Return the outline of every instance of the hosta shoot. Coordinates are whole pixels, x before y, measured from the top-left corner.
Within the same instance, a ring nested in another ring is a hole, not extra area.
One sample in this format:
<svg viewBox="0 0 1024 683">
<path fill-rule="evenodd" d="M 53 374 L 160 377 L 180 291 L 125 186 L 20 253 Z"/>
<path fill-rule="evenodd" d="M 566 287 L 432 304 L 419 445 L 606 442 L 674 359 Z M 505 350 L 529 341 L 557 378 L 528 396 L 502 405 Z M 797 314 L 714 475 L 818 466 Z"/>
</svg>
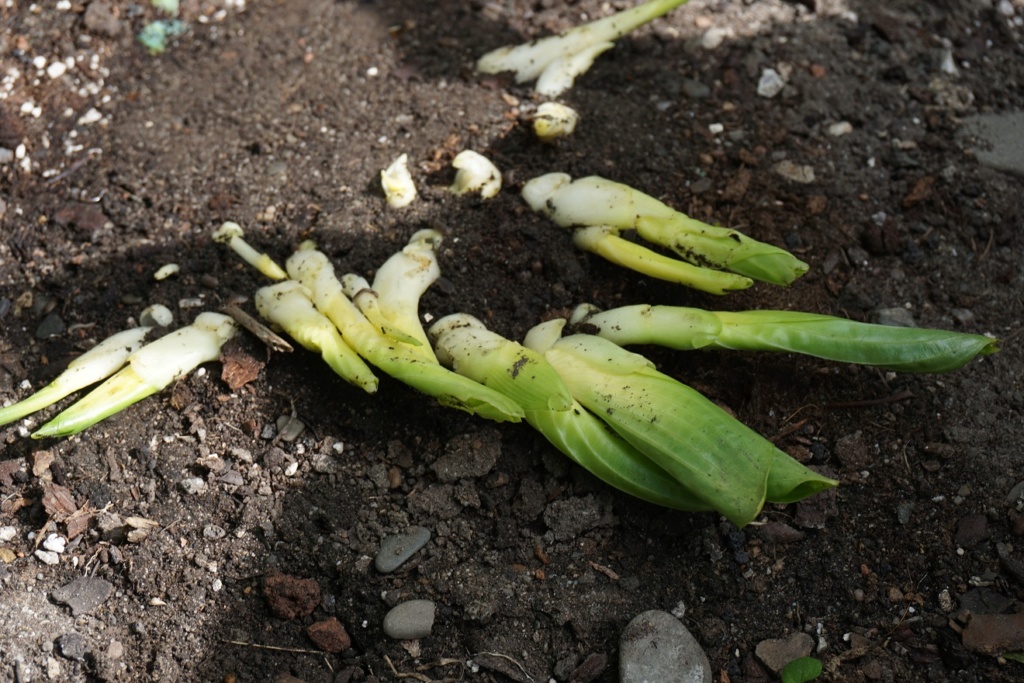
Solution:
<svg viewBox="0 0 1024 683">
<path fill-rule="evenodd" d="M 534 132 L 538 139 L 545 143 L 552 143 L 573 133 L 579 120 L 579 114 L 569 106 L 555 102 L 545 102 L 539 105 L 532 119 Z"/>
<path fill-rule="evenodd" d="M 141 347 L 145 338 L 152 329 L 149 325 L 130 329 L 112 335 L 69 363 L 66 369 L 48 385 L 21 401 L 0 409 L 0 425 L 8 424 L 47 407 L 71 394 L 106 378 L 118 370 L 125 364 L 132 353 Z"/>
<path fill-rule="evenodd" d="M 637 344 L 654 344 L 682 350 L 717 348 L 750 351 L 776 351 L 797 353 L 840 362 L 868 365 L 898 371 L 939 373 L 958 369 L 977 356 L 991 354 L 998 350 L 998 341 L 985 336 L 932 329 L 898 327 L 863 323 L 836 317 L 802 312 L 761 310 L 736 312 L 716 312 L 684 307 L 637 305 L 601 311 L 585 306 L 578 308 L 571 321 L 580 330 L 606 338 L 621 346 Z"/>
<path fill-rule="evenodd" d="M 391 326 L 414 339 L 422 352 L 427 354 L 431 360 L 435 359 L 419 316 L 419 302 L 421 297 L 440 276 L 436 251 L 443 239 L 438 230 L 424 229 L 413 234 L 404 248 L 390 257 L 378 268 L 372 284 L 382 316 Z"/>
<path fill-rule="evenodd" d="M 310 243 L 305 243 L 287 261 L 287 269 L 291 276 L 307 288 L 316 307 L 333 322 L 347 343 L 370 363 L 396 379 L 437 399 L 439 403 L 499 422 L 505 421 L 518 422 L 523 418 L 523 410 L 515 401 L 496 391 L 444 368 L 433 357 L 433 351 L 429 358 L 416 346 L 400 342 L 386 335 L 370 321 L 346 295 L 329 259 Z M 419 289 L 423 283 L 417 283 L 412 286 Z"/>
<path fill-rule="evenodd" d="M 522 196 L 533 209 L 547 215 L 558 225 L 571 228 L 604 227 L 609 229 L 608 236 L 624 230 L 635 230 L 640 237 L 648 242 L 671 250 L 683 260 L 701 268 L 728 271 L 742 277 L 787 286 L 807 271 L 808 266 L 785 250 L 753 239 L 735 230 L 709 225 L 676 211 L 654 198 L 626 185 L 595 176 L 574 180 L 565 173 L 552 173 L 532 179 L 523 187 Z M 660 264 L 648 274 L 657 278 L 664 266 Z M 720 287 L 704 290 L 722 294 Z"/>
<path fill-rule="evenodd" d="M 418 195 L 416 187 L 408 167 L 408 155 L 403 153 L 381 172 L 381 184 L 389 208 L 396 209 L 404 208 L 413 202 Z"/>
<path fill-rule="evenodd" d="M 574 335 L 556 340 L 543 354 L 562 377 L 574 398 L 611 427 L 620 436 L 699 498 L 709 508 L 716 510 L 740 527 L 754 520 L 766 502 L 791 502 L 832 487 L 838 483 L 804 467 L 693 389 L 656 370 L 648 360 L 597 336 Z"/>
<path fill-rule="evenodd" d="M 212 235 L 214 241 L 225 244 L 230 248 L 247 263 L 272 280 L 282 280 L 287 278 L 287 274 L 270 256 L 259 252 L 245 241 L 243 228 L 236 223 L 228 221 L 222 224 Z"/>
<path fill-rule="evenodd" d="M 557 372 L 541 354 L 486 329 L 482 323 L 470 315 L 456 314 L 437 321 L 430 329 L 440 360 L 460 374 L 500 391 L 517 401 L 525 409 L 525 420 L 562 453 L 609 485 L 645 501 L 683 511 L 700 511 L 709 509 L 705 503 L 614 432 L 575 400 Z"/>
<path fill-rule="evenodd" d="M 294 339 L 307 349 L 321 354 L 322 358 L 340 377 L 369 393 L 376 392 L 378 381 L 372 372 L 358 355 L 344 340 L 333 323 L 315 308 L 305 288 L 293 279 L 259 289 L 255 296 L 255 303 L 258 311 L 263 318 L 281 327 Z"/>
<path fill-rule="evenodd" d="M 237 324 L 229 317 L 218 313 L 204 312 L 190 325 L 170 333 L 159 339 L 142 347 L 128 356 L 126 366 L 84 397 L 35 432 L 32 438 L 69 436 L 77 433 L 145 398 L 160 391 L 201 364 L 219 358 L 222 345 L 235 334 Z"/>
<path fill-rule="evenodd" d="M 573 234 L 573 244 L 580 249 L 597 255 L 614 264 L 659 279 L 679 284 L 713 294 L 720 295 L 750 287 L 753 283 L 752 279 L 731 273 L 698 266 L 663 255 L 619 236 L 619 229 L 606 226 L 577 228 Z"/>
<path fill-rule="evenodd" d="M 477 71 L 484 73 L 514 72 L 517 84 L 537 80 L 535 88 L 538 93 L 553 98 L 571 87 L 576 77 L 587 71 L 597 56 L 614 46 L 614 41 L 635 29 L 665 14 L 686 2 L 686 0 L 651 0 L 640 5 L 599 20 L 579 26 L 556 36 L 551 36 L 515 46 L 502 47 L 483 56 L 477 61 Z"/>
<path fill-rule="evenodd" d="M 453 159 L 452 165 L 457 171 L 453 184 L 449 189 L 454 194 L 459 195 L 476 192 L 480 194 L 482 198 L 487 199 L 493 198 L 501 191 L 502 179 L 500 171 L 493 162 L 479 153 L 472 150 L 463 150 Z"/>
</svg>

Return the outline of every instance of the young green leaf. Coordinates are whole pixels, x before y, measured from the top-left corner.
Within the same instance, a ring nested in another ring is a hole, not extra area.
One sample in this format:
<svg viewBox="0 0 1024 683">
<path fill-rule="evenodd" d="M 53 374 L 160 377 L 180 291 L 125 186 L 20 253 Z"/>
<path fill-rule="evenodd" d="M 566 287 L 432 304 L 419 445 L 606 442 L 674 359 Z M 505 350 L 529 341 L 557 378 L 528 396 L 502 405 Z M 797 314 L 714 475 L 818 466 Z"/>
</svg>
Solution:
<svg viewBox="0 0 1024 683">
<path fill-rule="evenodd" d="M 74 392 L 107 378 L 123 366 L 133 352 L 140 348 L 146 335 L 151 331 L 152 327 L 137 327 L 114 334 L 69 363 L 65 371 L 46 386 L 32 395 L 12 405 L 0 409 L 0 425 L 5 425 L 49 406 Z"/>
<path fill-rule="evenodd" d="M 682 350 L 717 348 L 751 351 L 778 351 L 804 354 L 835 361 L 874 366 L 892 370 L 915 372 L 947 372 L 961 367 L 976 356 L 990 354 L 998 351 L 998 341 L 985 336 L 930 329 L 897 327 L 863 323 L 825 315 L 788 311 L 713 312 L 695 308 L 637 305 L 597 312 L 580 308 L 572 323 L 587 332 L 610 340 L 621 346 L 637 344 L 655 344 Z"/>
<path fill-rule="evenodd" d="M 378 381 L 372 372 L 358 355 L 344 340 L 333 323 L 315 308 L 305 288 L 297 281 L 288 280 L 259 289 L 255 296 L 255 303 L 258 311 L 263 318 L 282 327 L 294 339 L 307 349 L 321 354 L 322 358 L 340 377 L 369 393 L 376 392 Z"/>
<path fill-rule="evenodd" d="M 524 407 L 526 421 L 562 453 L 609 485 L 648 502 L 684 511 L 699 511 L 711 509 L 706 503 L 639 452 L 573 399 L 558 373 L 541 354 L 488 330 L 476 319 L 464 314 L 456 314 L 437 321 L 428 332 L 434 338 L 439 359 L 458 373 L 502 392 Z"/>
<path fill-rule="evenodd" d="M 434 358 L 431 350 L 429 359 L 415 346 L 397 341 L 387 336 L 371 323 L 346 295 L 329 260 L 310 243 L 306 243 L 287 260 L 288 273 L 308 289 L 317 308 L 332 321 L 348 344 L 369 362 L 391 376 L 437 399 L 439 403 L 496 421 L 519 422 L 523 416 L 523 410 L 517 403 L 500 393 L 442 367 Z"/>
<path fill-rule="evenodd" d="M 817 474 L 794 461 L 776 447 L 692 389 L 655 370 L 648 360 L 599 337 L 575 335 L 557 340 L 544 355 L 557 370 L 575 398 L 633 446 L 712 507 L 740 527 L 755 519 L 765 502 L 786 502 L 835 486 L 837 482 Z"/>
<path fill-rule="evenodd" d="M 68 436 L 79 432 L 133 404 L 161 390 L 202 363 L 219 358 L 222 345 L 235 334 L 236 324 L 230 317 L 217 313 L 205 312 L 200 314 L 193 323 L 140 348 L 128 357 L 126 366 L 95 389 L 35 432 L 33 438 Z"/>
<path fill-rule="evenodd" d="M 783 249 L 752 239 L 735 230 L 708 225 L 674 210 L 652 197 L 625 185 L 595 176 L 572 180 L 567 174 L 555 173 L 539 177 L 527 182 L 522 191 L 523 197 L 534 210 L 542 212 L 563 227 L 608 226 L 617 230 L 634 229 L 645 240 L 672 250 L 682 259 L 694 265 L 728 271 L 744 277 L 780 285 L 788 285 L 807 271 L 808 266 Z"/>
<path fill-rule="evenodd" d="M 615 264 L 655 278 L 683 285 L 709 293 L 719 295 L 748 288 L 754 283 L 751 279 L 731 273 L 711 269 L 670 258 L 620 237 L 618 229 L 606 226 L 596 226 L 576 229 L 573 235 L 574 244 L 581 249 L 598 255 Z"/>
<path fill-rule="evenodd" d="M 780 675 L 782 683 L 806 683 L 814 680 L 820 676 L 822 672 L 822 664 L 820 660 L 810 657 L 803 657 L 791 661 L 784 667 Z"/>
</svg>

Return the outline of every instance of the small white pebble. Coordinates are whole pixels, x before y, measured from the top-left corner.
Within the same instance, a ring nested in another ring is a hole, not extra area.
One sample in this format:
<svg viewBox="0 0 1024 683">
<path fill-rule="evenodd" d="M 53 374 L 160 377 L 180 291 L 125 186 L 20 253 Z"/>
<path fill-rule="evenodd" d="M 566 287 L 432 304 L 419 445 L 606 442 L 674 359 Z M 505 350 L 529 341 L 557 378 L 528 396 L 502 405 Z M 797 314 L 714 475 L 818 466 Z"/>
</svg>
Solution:
<svg viewBox="0 0 1024 683">
<path fill-rule="evenodd" d="M 180 270 L 180 265 L 172 263 L 163 266 L 156 271 L 153 276 L 156 281 L 161 281 L 173 275 L 177 275 Z"/>
<path fill-rule="evenodd" d="M 67 70 L 67 65 L 63 62 L 53 62 L 46 67 L 47 75 L 52 79 L 56 79 L 63 75 Z"/>
<path fill-rule="evenodd" d="M 785 87 L 786 82 L 776 69 L 767 68 L 763 70 L 757 86 L 757 94 L 762 97 L 768 98 L 772 98 L 779 94 Z"/>
<path fill-rule="evenodd" d="M 721 134 L 724 130 L 724 125 L 720 123 L 713 123 L 709 124 L 708 128 L 711 133 L 715 135 Z"/>
<path fill-rule="evenodd" d="M 291 462 L 287 467 L 284 472 L 285 476 L 290 477 L 294 476 L 297 471 L 299 466 L 298 462 Z"/>
<path fill-rule="evenodd" d="M 726 38 L 730 38 L 734 35 L 732 29 L 713 27 L 703 33 L 700 40 L 700 46 L 704 49 L 709 50 L 713 50 L 720 46 Z"/>
<path fill-rule="evenodd" d="M 36 558 L 45 564 L 53 566 L 59 564 L 59 556 L 56 552 L 44 550 L 36 550 L 34 554 Z"/>
<path fill-rule="evenodd" d="M 847 121 L 835 122 L 828 127 L 828 134 L 835 137 L 846 135 L 852 133 L 854 129 L 851 123 Z"/>
<path fill-rule="evenodd" d="M 95 108 L 91 108 L 77 120 L 76 125 L 87 125 L 98 122 L 102 119 L 102 114 Z"/>
<path fill-rule="evenodd" d="M 51 533 L 42 543 L 43 548 L 49 551 L 54 552 L 59 554 L 64 552 L 67 545 L 67 540 L 61 536 L 55 533 Z"/>
</svg>

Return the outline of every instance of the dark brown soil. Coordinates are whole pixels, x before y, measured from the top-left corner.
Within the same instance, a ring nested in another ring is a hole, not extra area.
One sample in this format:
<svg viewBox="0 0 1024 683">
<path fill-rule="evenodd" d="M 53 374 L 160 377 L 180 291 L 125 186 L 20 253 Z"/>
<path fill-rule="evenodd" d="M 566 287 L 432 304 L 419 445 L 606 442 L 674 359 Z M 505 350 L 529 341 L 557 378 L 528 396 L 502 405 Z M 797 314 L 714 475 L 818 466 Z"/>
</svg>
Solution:
<svg viewBox="0 0 1024 683">
<path fill-rule="evenodd" d="M 314 238 L 344 271 L 368 274 L 424 225 L 446 231 L 442 282 L 423 299 L 423 313 L 470 312 L 510 338 L 585 300 L 604 307 L 643 302 L 732 309 L 787 308 L 873 320 L 881 309 L 904 308 L 918 325 L 992 334 L 1005 340 L 1002 351 L 943 377 L 893 374 L 782 355 L 647 351 L 661 369 L 696 387 L 793 455 L 834 473 L 843 482 L 834 496 L 765 510 L 762 521 L 785 523 L 738 530 L 715 515 L 674 513 L 631 500 L 571 465 L 525 425 L 496 425 L 440 407 L 386 377 L 374 397 L 347 386 L 310 353 L 270 354 L 246 336 L 233 350 L 265 365 L 254 381 L 232 393 L 215 364 L 76 437 L 37 443 L 20 424 L 0 428 L 0 525 L 17 529 L 0 562 L 0 680 L 262 681 L 288 674 L 304 680 L 614 681 L 620 632 L 639 611 L 685 607 L 684 622 L 707 651 L 718 683 L 772 680 L 752 654 L 758 643 L 804 630 L 814 637 L 831 681 L 1020 681 L 1024 665 L 966 650 L 959 631 L 970 613 L 1015 612 L 1024 596 L 1021 511 L 1007 496 L 1022 478 L 1022 179 L 981 167 L 957 132 L 965 114 L 1024 109 L 1022 31 L 990 3 L 948 0 L 695 1 L 619 43 L 563 98 L 583 115 L 577 134 L 555 147 L 535 142 L 524 119 L 535 104 L 530 87 L 472 74 L 473 59 L 493 47 L 563 29 L 632 2 L 254 1 L 244 10 L 205 0 L 182 2 L 190 31 L 161 56 L 150 56 L 132 38 L 157 12 L 141 2 L 14 3 L 0 10 L 0 146 L 26 154 L 0 167 L 0 401 L 15 400 L 48 381 L 83 347 L 129 325 L 147 302 L 168 304 L 180 325 L 263 282 L 208 237 L 224 219 L 241 222 L 255 245 L 282 261 L 302 239 Z M 624 181 L 698 218 L 730 225 L 799 253 L 812 270 L 788 290 L 763 285 L 719 299 L 641 278 L 574 251 L 569 235 L 528 210 L 517 194 L 524 180 L 554 170 Z M 51 567 L 34 556 L 35 541 L 76 523 L 65 516 L 77 508 L 151 519 L 158 526 L 129 540 L 102 534 L 96 518 Z M 485 153 L 505 172 L 506 191 L 490 202 L 449 196 L 451 156 L 467 147 Z M 315 581 L 322 593 L 311 614 L 286 620 L 271 612 L 262 581 L 272 571 Z M 433 635 L 405 646 L 383 635 L 382 618 L 392 605 L 415 597 L 437 602 Z M 501 449 L 495 465 L 481 475 L 446 483 L 431 465 L 468 435 Z M 430 544 L 395 574 L 379 574 L 371 563 L 383 537 L 416 524 L 432 530 Z M 402 152 L 408 153 L 422 197 L 405 211 L 386 211 L 377 174 Z M 82 575 L 107 580 L 114 590 L 104 603 L 76 617 L 49 594 Z M 352 647 L 336 655 L 319 651 L 305 629 L 332 616 L 345 625 Z M 755 94 L 763 67 L 791 66 L 788 89 L 771 100 Z M 782 159 L 814 167 L 815 181 L 799 184 L 773 170 Z M 293 413 L 308 426 L 294 442 L 275 439 L 277 419 Z M 32 63 L 82 57 L 54 80 Z M 709 25 L 730 31 L 714 50 L 698 46 Z M 181 264 L 179 276 L 155 282 L 153 272 L 168 262 Z M 951 46 L 958 76 L 939 69 L 944 47 Z M 67 488 L 75 499 L 64 510 L 47 481 Z M 205 491 L 187 494 L 180 482 L 199 477 Z M 853 133 L 833 137 L 828 126 L 844 120 Z M 36 338 L 46 317 L 58 333 Z M 79 122 L 95 106 L 103 120 Z"/>
</svg>

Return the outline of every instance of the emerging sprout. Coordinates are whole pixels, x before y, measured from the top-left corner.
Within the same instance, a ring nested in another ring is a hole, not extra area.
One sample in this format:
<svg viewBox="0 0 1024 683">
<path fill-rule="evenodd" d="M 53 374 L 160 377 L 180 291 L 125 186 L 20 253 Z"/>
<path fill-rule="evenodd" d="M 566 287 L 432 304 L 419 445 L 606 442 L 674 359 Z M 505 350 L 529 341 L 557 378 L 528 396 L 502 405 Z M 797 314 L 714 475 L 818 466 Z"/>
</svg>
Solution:
<svg viewBox="0 0 1024 683">
<path fill-rule="evenodd" d="M 807 271 L 808 266 L 783 249 L 754 240 L 735 230 L 712 226 L 692 218 L 631 187 L 595 176 L 574 180 L 565 173 L 552 173 L 531 180 L 523 187 L 522 196 L 533 209 L 545 213 L 562 227 L 601 228 L 579 237 L 583 247 L 652 276 L 677 282 L 717 294 L 749 285 L 751 279 L 787 286 Z M 626 247 L 617 233 L 634 228 L 642 239 L 672 250 L 681 258 L 705 272 L 700 276 L 690 269 L 674 267 L 657 253 L 637 245 Z M 725 279 L 706 275 L 708 270 L 727 270 L 740 277 Z M 706 282 L 703 276 L 713 277 L 713 283 Z"/>
<path fill-rule="evenodd" d="M 0 409 L 0 425 L 7 424 L 47 407 L 73 393 L 108 377 L 122 367 L 127 361 L 130 355 L 142 346 L 143 340 L 153 327 L 145 326 L 127 330 L 114 334 L 69 363 L 66 369 L 48 385 L 34 394 L 10 406 Z"/>
<path fill-rule="evenodd" d="M 551 36 L 519 45 L 502 47 L 483 56 L 477 62 L 478 72 L 493 74 L 508 71 L 515 72 L 517 84 L 537 79 L 536 92 L 549 97 L 555 97 L 571 87 L 576 77 L 585 72 L 599 55 L 613 46 L 613 41 L 642 25 L 667 13 L 687 0 L 651 0 L 636 7 L 575 28 L 557 36 Z"/>
<path fill-rule="evenodd" d="M 453 184 L 449 189 L 453 194 L 460 195 L 473 192 L 479 192 L 482 197 L 486 199 L 492 198 L 497 195 L 501 188 L 502 182 L 500 171 L 489 159 L 472 150 L 464 150 L 457 155 L 452 162 L 452 166 L 458 170 Z"/>
<path fill-rule="evenodd" d="M 292 277 L 307 287 L 317 308 L 333 322 L 347 343 L 369 362 L 391 376 L 437 399 L 439 403 L 493 420 L 517 422 L 522 419 L 523 410 L 515 401 L 492 389 L 452 372 L 438 364 L 430 349 L 396 340 L 374 325 L 347 296 L 329 260 L 310 243 L 306 243 L 288 259 L 287 268 Z M 413 278 L 423 277 L 418 266 L 412 273 Z M 410 291 L 423 287 L 423 281 L 419 280 Z M 423 334 L 417 316 L 415 327 Z"/>
<path fill-rule="evenodd" d="M 539 105 L 533 117 L 533 131 L 542 142 L 551 143 L 560 138 L 565 137 L 573 133 L 577 124 L 579 117 L 578 113 L 570 107 L 556 102 L 546 102 Z"/>
<path fill-rule="evenodd" d="M 417 196 L 417 191 L 407 165 L 408 155 L 403 153 L 387 168 L 381 172 L 381 183 L 389 207 L 394 209 L 403 208 L 413 202 Z"/>
<path fill-rule="evenodd" d="M 173 320 L 173 314 L 167 307 L 161 304 L 154 304 L 144 309 L 140 314 L 139 319 L 142 326 L 155 327 L 153 326 L 165 327 L 171 324 Z"/>
<path fill-rule="evenodd" d="M 91 392 L 35 432 L 33 438 L 66 436 L 75 434 L 161 390 L 202 363 L 217 359 L 223 344 L 234 335 L 237 326 L 229 316 L 205 311 L 190 325 L 175 331 L 137 350 L 127 357 L 127 365 Z"/>
<path fill-rule="evenodd" d="M 575 335 L 557 340 L 543 355 L 557 371 L 575 399 L 609 425 L 617 434 L 661 468 L 707 507 L 721 513 L 739 527 L 755 520 L 765 502 L 790 503 L 838 484 L 808 469 L 691 388 L 657 371 L 646 358 L 625 350 L 604 339 L 588 335 Z"/>
<path fill-rule="evenodd" d="M 307 349 L 321 354 L 322 358 L 341 378 L 371 394 L 377 390 L 377 379 L 362 360 L 343 339 L 334 324 L 315 308 L 305 288 L 293 279 L 259 289 L 255 297 L 255 304 L 260 315 L 270 322 L 280 325 L 294 339 Z"/>
<path fill-rule="evenodd" d="M 648 502 L 684 511 L 706 511 L 706 505 L 574 400 L 557 372 L 540 353 L 486 330 L 478 320 L 468 315 L 456 314 L 440 319 L 430 329 L 439 358 L 460 374 L 499 390 L 517 401 L 524 408 L 526 421 L 549 440 L 558 450 L 609 485 Z"/>
<path fill-rule="evenodd" d="M 873 366 L 898 371 L 939 373 L 958 369 L 978 355 L 987 355 L 998 351 L 998 341 L 985 336 L 930 329 L 896 327 L 863 323 L 830 316 L 792 311 L 771 311 L 715 312 L 683 307 L 638 305 L 598 312 L 595 308 L 584 305 L 577 308 L 571 321 L 577 328 L 607 339 L 619 345 L 654 344 L 682 350 L 713 348 L 754 351 L 779 351 L 805 354 L 828 360 Z"/>
<path fill-rule="evenodd" d="M 240 225 L 230 221 L 222 224 L 212 235 L 214 241 L 225 244 L 230 248 L 247 263 L 272 280 L 282 280 L 287 278 L 287 274 L 266 254 L 261 254 L 244 240 L 244 232 Z"/>
</svg>

